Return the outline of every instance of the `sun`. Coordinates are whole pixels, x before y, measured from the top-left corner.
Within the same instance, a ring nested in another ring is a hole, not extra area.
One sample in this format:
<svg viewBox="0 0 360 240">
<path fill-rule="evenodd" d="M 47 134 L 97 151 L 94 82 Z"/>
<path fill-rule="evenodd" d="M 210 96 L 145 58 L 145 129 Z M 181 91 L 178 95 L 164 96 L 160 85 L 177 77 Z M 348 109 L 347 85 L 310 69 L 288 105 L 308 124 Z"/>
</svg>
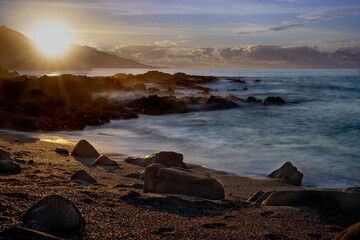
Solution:
<svg viewBox="0 0 360 240">
<path fill-rule="evenodd" d="M 64 27 L 59 24 L 55 23 L 47 23 L 38 26 L 34 31 L 32 35 L 34 40 L 41 51 L 45 54 L 51 56 L 58 56 L 65 52 L 65 51 L 69 46 L 71 42 L 71 37 L 69 31 Z"/>
</svg>

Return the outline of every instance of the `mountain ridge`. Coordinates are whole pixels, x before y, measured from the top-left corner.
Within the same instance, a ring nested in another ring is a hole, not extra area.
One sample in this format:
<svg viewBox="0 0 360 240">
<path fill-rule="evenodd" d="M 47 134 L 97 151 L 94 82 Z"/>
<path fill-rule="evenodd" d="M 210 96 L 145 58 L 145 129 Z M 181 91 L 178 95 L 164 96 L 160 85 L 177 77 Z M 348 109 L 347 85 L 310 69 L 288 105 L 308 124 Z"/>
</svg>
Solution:
<svg viewBox="0 0 360 240">
<path fill-rule="evenodd" d="M 87 46 L 82 46 L 75 44 L 71 44 L 70 46 L 62 56 L 56 58 L 47 56 L 41 53 L 34 41 L 30 39 L 23 34 L 3 25 L 0 28 L 0 66 L 10 69 L 17 70 L 76 70 L 96 68 L 152 68 L 152 67 L 128 58 L 124 58 L 104 52 L 98 50 Z"/>
</svg>

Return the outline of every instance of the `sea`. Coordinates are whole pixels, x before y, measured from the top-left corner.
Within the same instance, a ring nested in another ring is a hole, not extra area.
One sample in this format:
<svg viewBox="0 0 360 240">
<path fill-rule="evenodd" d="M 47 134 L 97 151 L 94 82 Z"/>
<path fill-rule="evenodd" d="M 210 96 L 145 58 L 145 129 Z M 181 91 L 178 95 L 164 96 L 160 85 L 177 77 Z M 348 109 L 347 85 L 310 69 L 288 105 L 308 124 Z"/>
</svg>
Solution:
<svg viewBox="0 0 360 240">
<path fill-rule="evenodd" d="M 288 104 L 261 107 L 250 104 L 244 104 L 240 107 L 226 110 L 208 111 L 199 111 L 182 114 L 155 116 L 140 115 L 139 119 L 123 120 L 113 120 L 108 124 L 96 127 L 87 127 L 84 131 L 36 133 L 43 140 L 56 141 L 56 136 L 75 142 L 80 139 L 88 139 L 100 152 L 117 153 L 125 153 L 132 156 L 148 155 L 160 151 L 175 151 L 184 154 L 184 161 L 245 176 L 256 178 L 263 178 L 289 160 L 304 174 L 303 185 L 307 187 L 322 188 L 360 186 L 360 70 L 246 70 L 184 69 L 157 69 L 160 71 L 170 73 L 182 72 L 195 75 L 218 76 L 219 80 L 206 86 L 216 89 L 212 94 L 223 96 L 234 95 L 241 98 L 252 96 L 263 100 L 269 96 L 281 96 Z M 35 75 L 39 76 L 45 74 L 54 75 L 66 73 L 91 76 L 109 76 L 119 73 L 129 73 L 136 74 L 148 72 L 150 69 L 95 69 L 88 71 L 66 71 L 58 72 L 36 71 L 20 71 L 21 74 Z M 235 83 L 227 80 L 228 77 L 246 80 L 245 84 Z"/>
</svg>

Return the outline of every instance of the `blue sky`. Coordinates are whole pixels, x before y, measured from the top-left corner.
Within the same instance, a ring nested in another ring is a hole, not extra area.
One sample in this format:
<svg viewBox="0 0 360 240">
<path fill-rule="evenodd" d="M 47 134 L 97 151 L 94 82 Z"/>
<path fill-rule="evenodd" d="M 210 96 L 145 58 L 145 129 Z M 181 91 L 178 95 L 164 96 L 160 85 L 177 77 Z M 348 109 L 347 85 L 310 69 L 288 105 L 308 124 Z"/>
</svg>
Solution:
<svg viewBox="0 0 360 240">
<path fill-rule="evenodd" d="M 235 0 L 131 0 L 72 0 L 46 0 L 0 0 L 0 25 L 6 25 L 31 37 L 31 33 L 38 24 L 49 21 L 56 21 L 61 23 L 69 29 L 76 43 L 85 44 L 105 50 L 112 50 L 124 46 L 147 46 L 154 45 L 166 47 L 170 47 L 178 52 L 187 51 L 192 48 L 206 47 L 217 48 L 229 48 L 244 47 L 250 45 L 276 45 L 284 47 L 307 46 L 326 51 L 354 44 L 360 43 L 360 0 L 253 0 L 249 1 Z"/>
</svg>

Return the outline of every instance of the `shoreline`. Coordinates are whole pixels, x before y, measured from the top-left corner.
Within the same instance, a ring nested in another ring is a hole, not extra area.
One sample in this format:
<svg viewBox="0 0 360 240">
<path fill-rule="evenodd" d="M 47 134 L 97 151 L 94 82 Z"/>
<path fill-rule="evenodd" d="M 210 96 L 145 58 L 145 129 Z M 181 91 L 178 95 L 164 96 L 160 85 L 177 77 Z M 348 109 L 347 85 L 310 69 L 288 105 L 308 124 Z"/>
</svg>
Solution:
<svg viewBox="0 0 360 240">
<path fill-rule="evenodd" d="M 0 231 L 22 224 L 17 220 L 30 206 L 42 198 L 52 194 L 58 194 L 67 198 L 74 202 L 84 217 L 87 224 L 82 237 L 85 239 L 118 238 L 122 237 L 155 239 L 164 238 L 229 238 L 252 239 L 273 239 L 267 237 L 276 236 L 300 239 L 307 239 L 315 234 L 333 238 L 341 231 L 355 222 L 351 219 L 341 216 L 314 211 L 306 208 L 279 206 L 269 206 L 246 203 L 247 198 L 259 191 L 300 190 L 305 188 L 292 185 L 278 179 L 254 179 L 241 176 L 224 174 L 224 172 L 189 164 L 192 171 L 210 173 L 225 187 L 225 200 L 210 201 L 214 204 L 222 204 L 232 202 L 240 204 L 240 208 L 217 211 L 196 209 L 180 206 L 176 206 L 152 202 L 152 194 L 145 194 L 137 187 L 142 185 L 144 181 L 124 176 L 130 173 L 143 171 L 143 168 L 122 161 L 128 156 L 121 154 L 107 154 L 108 157 L 114 160 L 119 164 L 119 169 L 111 170 L 101 167 L 91 167 L 77 160 L 72 155 L 66 156 L 59 154 L 54 151 L 56 147 L 62 147 L 71 151 L 74 145 L 67 143 L 41 141 L 28 135 L 0 132 L 0 148 L 11 152 L 23 169 L 21 173 L 16 175 L 0 176 L 1 182 L 1 190 L 0 199 L 7 207 L 0 217 L 1 224 Z M 84 169 L 99 182 L 94 185 L 83 185 L 69 179 L 74 171 Z M 140 199 L 121 200 L 133 192 L 139 194 Z M 170 231 L 161 232 L 165 228 Z"/>
</svg>

